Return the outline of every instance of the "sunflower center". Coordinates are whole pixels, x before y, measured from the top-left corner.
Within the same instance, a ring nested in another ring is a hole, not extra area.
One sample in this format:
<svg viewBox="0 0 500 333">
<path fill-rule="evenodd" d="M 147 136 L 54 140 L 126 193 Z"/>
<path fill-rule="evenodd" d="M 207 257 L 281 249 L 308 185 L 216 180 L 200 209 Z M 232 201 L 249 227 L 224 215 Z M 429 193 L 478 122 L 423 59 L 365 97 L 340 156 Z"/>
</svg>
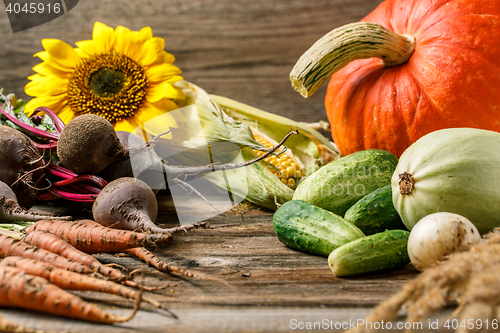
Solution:
<svg viewBox="0 0 500 333">
<path fill-rule="evenodd" d="M 76 116 L 88 113 L 96 114 L 114 123 L 134 115 L 144 102 L 148 85 L 144 69 L 136 62 L 124 55 L 116 53 L 109 53 L 93 56 L 81 62 L 74 70 L 68 82 L 68 102 Z"/>
<path fill-rule="evenodd" d="M 101 68 L 90 76 L 89 85 L 90 90 L 96 95 L 105 98 L 110 97 L 119 93 L 127 83 L 127 79 L 124 73 L 120 71 L 113 68 Z"/>
</svg>

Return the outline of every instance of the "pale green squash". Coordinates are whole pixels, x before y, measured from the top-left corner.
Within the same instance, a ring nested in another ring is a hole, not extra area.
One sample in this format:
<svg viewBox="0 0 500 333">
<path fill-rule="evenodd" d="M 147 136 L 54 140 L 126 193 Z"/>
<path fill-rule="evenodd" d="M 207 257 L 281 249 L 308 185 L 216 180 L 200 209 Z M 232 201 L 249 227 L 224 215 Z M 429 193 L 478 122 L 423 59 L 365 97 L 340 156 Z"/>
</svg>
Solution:
<svg viewBox="0 0 500 333">
<path fill-rule="evenodd" d="M 394 206 L 400 215 L 404 223 L 409 230 L 422 218 L 430 213 L 445 212 L 455 213 L 466 217 L 475 225 L 481 234 L 485 233 L 500 225 L 500 133 L 484 130 L 468 128 L 455 128 L 436 131 L 426 135 L 415 142 L 403 153 L 391 181 Z"/>
</svg>

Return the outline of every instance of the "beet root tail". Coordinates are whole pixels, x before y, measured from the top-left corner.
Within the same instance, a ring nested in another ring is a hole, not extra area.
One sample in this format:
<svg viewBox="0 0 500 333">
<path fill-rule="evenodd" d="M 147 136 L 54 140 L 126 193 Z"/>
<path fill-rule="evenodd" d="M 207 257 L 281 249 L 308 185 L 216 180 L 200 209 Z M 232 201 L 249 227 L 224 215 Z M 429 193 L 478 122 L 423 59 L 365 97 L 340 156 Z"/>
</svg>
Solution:
<svg viewBox="0 0 500 333">
<path fill-rule="evenodd" d="M 72 216 L 53 216 L 50 214 L 29 210 L 22 207 L 13 200 L 7 199 L 4 197 L 0 197 L 0 220 L 14 220 L 33 221 L 33 222 L 46 219 L 60 220 L 64 220 L 66 221 L 71 220 Z"/>
</svg>

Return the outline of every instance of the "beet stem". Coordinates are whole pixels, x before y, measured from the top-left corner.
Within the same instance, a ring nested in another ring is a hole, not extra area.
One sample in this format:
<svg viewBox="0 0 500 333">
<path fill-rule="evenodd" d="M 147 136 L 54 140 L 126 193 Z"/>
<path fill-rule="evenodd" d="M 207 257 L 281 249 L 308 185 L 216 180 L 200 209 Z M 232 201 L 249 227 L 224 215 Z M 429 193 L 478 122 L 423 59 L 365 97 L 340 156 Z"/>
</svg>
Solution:
<svg viewBox="0 0 500 333">
<path fill-rule="evenodd" d="M 4 106 L 7 106 L 10 110 L 10 103 L 5 103 L 0 106 L 0 112 L 8 119 L 17 125 L 24 129 L 28 131 L 28 133 L 25 133 L 31 136 L 42 137 L 50 139 L 56 140 L 59 138 L 59 134 L 41 130 L 37 128 L 27 124 L 21 121 L 14 116 L 9 113 L 8 111 L 4 110 Z"/>
<path fill-rule="evenodd" d="M 94 183 L 102 188 L 106 186 L 109 183 L 103 179 L 94 175 L 79 175 L 74 177 L 65 179 L 54 183 L 55 186 L 64 186 L 76 183 L 87 181 L 93 182 Z"/>
<path fill-rule="evenodd" d="M 46 192 L 38 195 L 39 200 L 46 201 L 54 200 L 59 199 L 60 199 L 60 197 L 50 192 Z"/>
<path fill-rule="evenodd" d="M 65 126 L 64 122 L 58 116 L 55 112 L 48 108 L 43 106 L 35 109 L 34 114 L 35 114 L 40 111 L 44 112 L 45 113 L 51 118 L 58 133 L 61 133 L 63 129 Z"/>
<path fill-rule="evenodd" d="M 48 172 L 54 175 L 56 175 L 62 178 L 70 178 L 78 176 L 79 175 L 71 171 L 60 166 L 54 164 L 50 164 L 48 168 L 47 169 Z"/>
<path fill-rule="evenodd" d="M 88 184 L 78 183 L 68 185 L 70 186 L 77 191 L 82 194 L 94 194 L 98 195 L 102 189 Z"/>
<path fill-rule="evenodd" d="M 73 201 L 78 201 L 82 202 L 81 200 L 85 200 L 83 202 L 91 202 L 95 201 L 96 195 L 94 194 L 82 194 L 72 193 L 60 190 L 55 188 L 50 188 L 52 189 L 47 190 L 52 193 L 61 198 Z"/>
<path fill-rule="evenodd" d="M 56 151 L 57 147 L 57 142 L 51 142 L 48 144 L 43 144 L 35 142 L 34 143 L 37 148 L 38 149 L 45 152 L 49 152 Z"/>
</svg>

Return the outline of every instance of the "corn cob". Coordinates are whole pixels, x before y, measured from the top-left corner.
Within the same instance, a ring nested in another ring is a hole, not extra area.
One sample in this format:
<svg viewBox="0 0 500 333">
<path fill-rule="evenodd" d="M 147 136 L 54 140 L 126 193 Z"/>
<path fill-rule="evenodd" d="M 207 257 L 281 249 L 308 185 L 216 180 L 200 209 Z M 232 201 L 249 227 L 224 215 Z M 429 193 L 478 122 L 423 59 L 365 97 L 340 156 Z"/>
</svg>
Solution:
<svg viewBox="0 0 500 333">
<path fill-rule="evenodd" d="M 291 150 L 287 150 L 287 151 L 278 156 L 273 155 L 263 160 L 273 166 L 268 168 L 280 179 L 282 183 L 286 185 L 292 189 L 295 189 L 298 184 L 303 177 L 303 169 L 297 163 L 292 154 L 286 154 Z M 253 132 L 255 140 L 260 143 L 269 149 L 274 146 L 265 137 L 260 134 Z M 254 149 L 254 153 L 258 156 L 262 156 L 265 152 Z"/>
<path fill-rule="evenodd" d="M 299 130 L 299 135 L 292 137 L 287 141 L 286 146 L 293 151 L 294 160 L 301 162 L 304 170 L 303 177 L 315 171 L 318 167 L 328 163 L 341 156 L 335 145 L 314 129 L 308 126 L 308 124 L 295 121 L 288 118 L 267 112 L 224 97 L 211 94 L 210 97 L 222 107 L 225 113 L 237 120 L 247 124 L 252 130 L 252 134 L 260 136 L 265 135 L 275 141 L 279 141 L 289 130 Z"/>
<path fill-rule="evenodd" d="M 179 127 L 172 130 L 173 140 L 169 140 L 169 153 L 161 156 L 172 155 L 173 150 L 177 152 L 176 156 L 182 160 L 182 165 L 195 165 L 211 163 L 230 163 L 240 150 L 242 159 L 249 160 L 276 144 L 291 130 L 299 129 L 299 134 L 289 138 L 286 143 L 286 148 L 269 157 L 266 161 L 260 161 L 244 168 L 244 174 L 237 170 L 224 172 L 224 176 L 216 172 L 202 177 L 223 190 L 229 190 L 235 197 L 242 197 L 255 204 L 274 209 L 292 198 L 294 189 L 300 180 L 324 164 L 338 156 L 334 146 L 324 137 L 316 131 L 303 124 L 218 96 L 208 94 L 202 89 L 186 81 L 181 81 L 174 84 L 183 90 L 186 99 L 178 102 L 182 109 L 169 112 L 169 116 L 174 117 Z M 216 158 L 212 149 L 216 143 L 224 144 L 228 143 L 238 150 L 218 152 Z M 207 144 L 210 148 L 210 157 L 207 162 Z M 197 130 L 196 123 L 201 124 Z"/>
</svg>

